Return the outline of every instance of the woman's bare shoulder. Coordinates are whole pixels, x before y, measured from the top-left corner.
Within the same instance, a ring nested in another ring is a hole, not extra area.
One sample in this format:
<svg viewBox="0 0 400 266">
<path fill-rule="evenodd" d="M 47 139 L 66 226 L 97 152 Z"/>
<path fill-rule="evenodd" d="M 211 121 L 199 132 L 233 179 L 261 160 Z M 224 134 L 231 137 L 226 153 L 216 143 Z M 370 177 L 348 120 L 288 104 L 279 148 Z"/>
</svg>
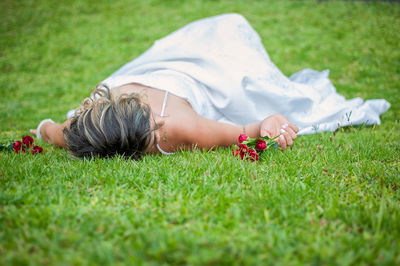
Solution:
<svg viewBox="0 0 400 266">
<path fill-rule="evenodd" d="M 167 151 L 173 151 L 182 148 L 186 149 L 191 143 L 190 136 L 197 123 L 199 115 L 189 106 L 177 104 L 174 106 L 168 106 L 174 110 L 167 112 L 167 116 L 163 118 L 163 124 L 160 130 L 159 144 Z"/>
</svg>

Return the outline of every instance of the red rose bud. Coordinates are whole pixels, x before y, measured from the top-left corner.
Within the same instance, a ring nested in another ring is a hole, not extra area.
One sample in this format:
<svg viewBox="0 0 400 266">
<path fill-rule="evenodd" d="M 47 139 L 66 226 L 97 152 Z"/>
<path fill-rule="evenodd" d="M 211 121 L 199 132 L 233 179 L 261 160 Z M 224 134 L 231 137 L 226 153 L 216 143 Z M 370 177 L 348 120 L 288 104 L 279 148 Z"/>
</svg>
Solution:
<svg viewBox="0 0 400 266">
<path fill-rule="evenodd" d="M 267 147 L 267 145 L 265 141 L 261 139 L 258 139 L 258 141 L 255 147 L 256 150 L 258 151 L 262 151 L 266 149 Z"/>
<path fill-rule="evenodd" d="M 12 143 L 15 153 L 19 153 L 22 147 L 22 143 L 21 141 L 17 141 Z"/>
<path fill-rule="evenodd" d="M 239 143 L 241 143 L 246 140 L 247 140 L 248 136 L 244 134 L 240 134 L 238 140 Z"/>
<path fill-rule="evenodd" d="M 239 154 L 239 149 L 235 150 L 232 150 L 232 153 L 234 157 L 237 157 Z"/>
<path fill-rule="evenodd" d="M 240 155 L 240 159 L 243 160 L 246 154 L 247 153 L 242 150 L 240 150 L 239 155 Z"/>
<path fill-rule="evenodd" d="M 248 156 L 250 157 L 247 157 L 247 160 L 253 161 L 251 162 L 257 161 L 259 160 L 259 156 L 255 150 L 252 149 L 248 151 Z"/>
<path fill-rule="evenodd" d="M 245 144 L 240 144 L 239 146 L 240 152 L 240 156 L 242 160 L 243 160 L 245 156 L 249 150 L 248 146 Z"/>
<path fill-rule="evenodd" d="M 26 145 L 27 148 L 30 148 L 32 145 L 34 141 L 32 137 L 28 135 L 27 135 L 22 138 L 22 142 Z"/>
<path fill-rule="evenodd" d="M 31 151 L 32 154 L 41 153 L 43 152 L 43 148 L 42 148 L 39 146 L 34 145 Z"/>
<path fill-rule="evenodd" d="M 247 153 L 247 152 L 249 149 L 247 145 L 245 144 L 241 144 L 239 145 L 238 145 L 240 150 L 246 153 Z"/>
</svg>

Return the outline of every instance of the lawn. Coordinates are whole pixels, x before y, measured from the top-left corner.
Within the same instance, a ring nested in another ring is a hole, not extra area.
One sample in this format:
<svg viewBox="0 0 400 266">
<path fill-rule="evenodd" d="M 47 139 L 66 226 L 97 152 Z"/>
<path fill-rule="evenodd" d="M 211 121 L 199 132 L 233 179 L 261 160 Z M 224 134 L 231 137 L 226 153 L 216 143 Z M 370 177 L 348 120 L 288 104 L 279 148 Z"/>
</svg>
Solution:
<svg viewBox="0 0 400 266">
<path fill-rule="evenodd" d="M 35 139 L 46 151 L 39 155 L 0 153 L 0 265 L 129 264 L 271 264 L 289 265 L 310 264 L 346 265 L 353 264 L 376 265 L 400 265 L 400 34 L 400 4 L 350 1 L 188 1 L 169 0 L 59 1 L 4 0 L 0 4 L 0 143 L 19 139 L 43 119 L 49 117 L 58 122 L 64 121 L 67 111 L 78 106 L 96 85 L 126 62 L 140 55 L 156 40 L 194 20 L 223 13 L 234 12 L 243 14 L 259 33 L 272 60 L 287 76 L 301 69 L 331 70 L 331 79 L 338 91 L 347 98 L 361 97 L 365 99 L 385 98 L 393 105 L 382 117 L 382 125 L 342 128 L 337 131 L 299 137 L 292 148 L 284 152 L 277 150 L 271 152 L 258 163 L 236 161 L 227 147 L 211 151 L 182 151 L 173 156 L 145 156 L 141 161 L 127 161 L 121 158 L 86 160 L 72 159 L 67 152 Z"/>
</svg>

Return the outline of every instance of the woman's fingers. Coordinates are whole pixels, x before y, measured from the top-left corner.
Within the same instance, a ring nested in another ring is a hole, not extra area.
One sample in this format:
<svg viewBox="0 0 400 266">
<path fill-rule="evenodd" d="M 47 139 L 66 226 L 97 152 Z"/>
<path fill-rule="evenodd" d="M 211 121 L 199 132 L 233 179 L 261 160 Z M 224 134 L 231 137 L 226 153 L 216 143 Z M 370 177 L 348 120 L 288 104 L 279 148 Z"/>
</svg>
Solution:
<svg viewBox="0 0 400 266">
<path fill-rule="evenodd" d="M 262 121 L 260 133 L 261 136 L 265 136 L 272 137 L 279 135 L 279 136 L 276 140 L 283 151 L 289 146 L 293 145 L 293 141 L 298 137 L 296 133 L 300 130 L 296 125 L 287 120 L 284 116 L 277 114 L 268 117 Z"/>
<path fill-rule="evenodd" d="M 37 133 L 35 129 L 34 129 L 30 129 L 30 133 L 35 135 L 36 137 Z"/>
<path fill-rule="evenodd" d="M 290 122 L 288 124 L 291 129 L 296 133 L 300 132 L 299 131 L 299 128 L 294 124 Z"/>
<path fill-rule="evenodd" d="M 291 127 L 288 127 L 285 129 L 287 133 L 288 133 L 292 140 L 295 140 L 297 138 L 297 134 L 295 132 Z"/>
<path fill-rule="evenodd" d="M 278 139 L 278 143 L 282 150 L 285 150 L 287 145 L 286 143 L 286 139 L 284 135 L 282 134 L 281 134 Z"/>
<path fill-rule="evenodd" d="M 289 134 L 287 133 L 286 132 L 285 137 L 287 146 L 291 146 L 293 144 L 293 140 Z"/>
<path fill-rule="evenodd" d="M 283 135 L 286 142 L 286 145 L 289 146 L 293 144 L 292 136 L 284 129 L 281 129 L 280 131 L 282 137 Z"/>
<path fill-rule="evenodd" d="M 282 150 L 284 150 L 289 146 L 293 145 L 293 140 L 296 139 L 297 135 L 296 134 L 291 127 L 287 126 L 288 127 L 281 128 L 280 131 L 280 145 Z"/>
</svg>

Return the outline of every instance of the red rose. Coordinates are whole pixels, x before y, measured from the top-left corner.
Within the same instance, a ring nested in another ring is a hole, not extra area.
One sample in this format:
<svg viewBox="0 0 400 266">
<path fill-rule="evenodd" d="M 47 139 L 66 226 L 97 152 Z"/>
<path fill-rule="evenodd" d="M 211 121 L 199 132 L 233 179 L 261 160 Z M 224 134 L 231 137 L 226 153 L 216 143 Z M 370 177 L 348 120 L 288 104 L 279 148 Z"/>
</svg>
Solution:
<svg viewBox="0 0 400 266">
<path fill-rule="evenodd" d="M 43 149 L 39 146 L 34 145 L 31 151 L 32 154 L 41 153 L 43 152 Z"/>
<path fill-rule="evenodd" d="M 238 145 L 240 150 L 246 153 L 249 149 L 247 145 L 245 144 L 241 144 L 239 145 Z"/>
<path fill-rule="evenodd" d="M 234 157 L 238 156 L 239 152 L 238 148 L 237 150 L 232 150 L 232 153 Z"/>
<path fill-rule="evenodd" d="M 240 134 L 238 140 L 239 143 L 241 143 L 246 140 L 247 140 L 248 136 L 244 134 Z"/>
<path fill-rule="evenodd" d="M 22 143 L 21 141 L 17 141 L 12 143 L 15 153 L 19 153 L 22 147 Z"/>
<path fill-rule="evenodd" d="M 258 151 L 262 151 L 266 149 L 267 147 L 267 145 L 265 141 L 261 139 L 258 139 L 258 141 L 255 147 L 256 150 Z"/>
<path fill-rule="evenodd" d="M 259 160 L 259 156 L 255 150 L 252 149 L 248 151 L 248 156 L 250 157 L 247 157 L 247 160 L 253 161 L 257 161 Z"/>
<path fill-rule="evenodd" d="M 242 160 L 243 160 L 244 157 L 247 153 L 249 149 L 247 145 L 243 144 L 239 144 L 239 153 Z"/>
<path fill-rule="evenodd" d="M 22 142 L 26 145 L 27 148 L 30 148 L 32 145 L 34 141 L 32 137 L 28 135 L 27 135 L 22 138 Z"/>
</svg>

